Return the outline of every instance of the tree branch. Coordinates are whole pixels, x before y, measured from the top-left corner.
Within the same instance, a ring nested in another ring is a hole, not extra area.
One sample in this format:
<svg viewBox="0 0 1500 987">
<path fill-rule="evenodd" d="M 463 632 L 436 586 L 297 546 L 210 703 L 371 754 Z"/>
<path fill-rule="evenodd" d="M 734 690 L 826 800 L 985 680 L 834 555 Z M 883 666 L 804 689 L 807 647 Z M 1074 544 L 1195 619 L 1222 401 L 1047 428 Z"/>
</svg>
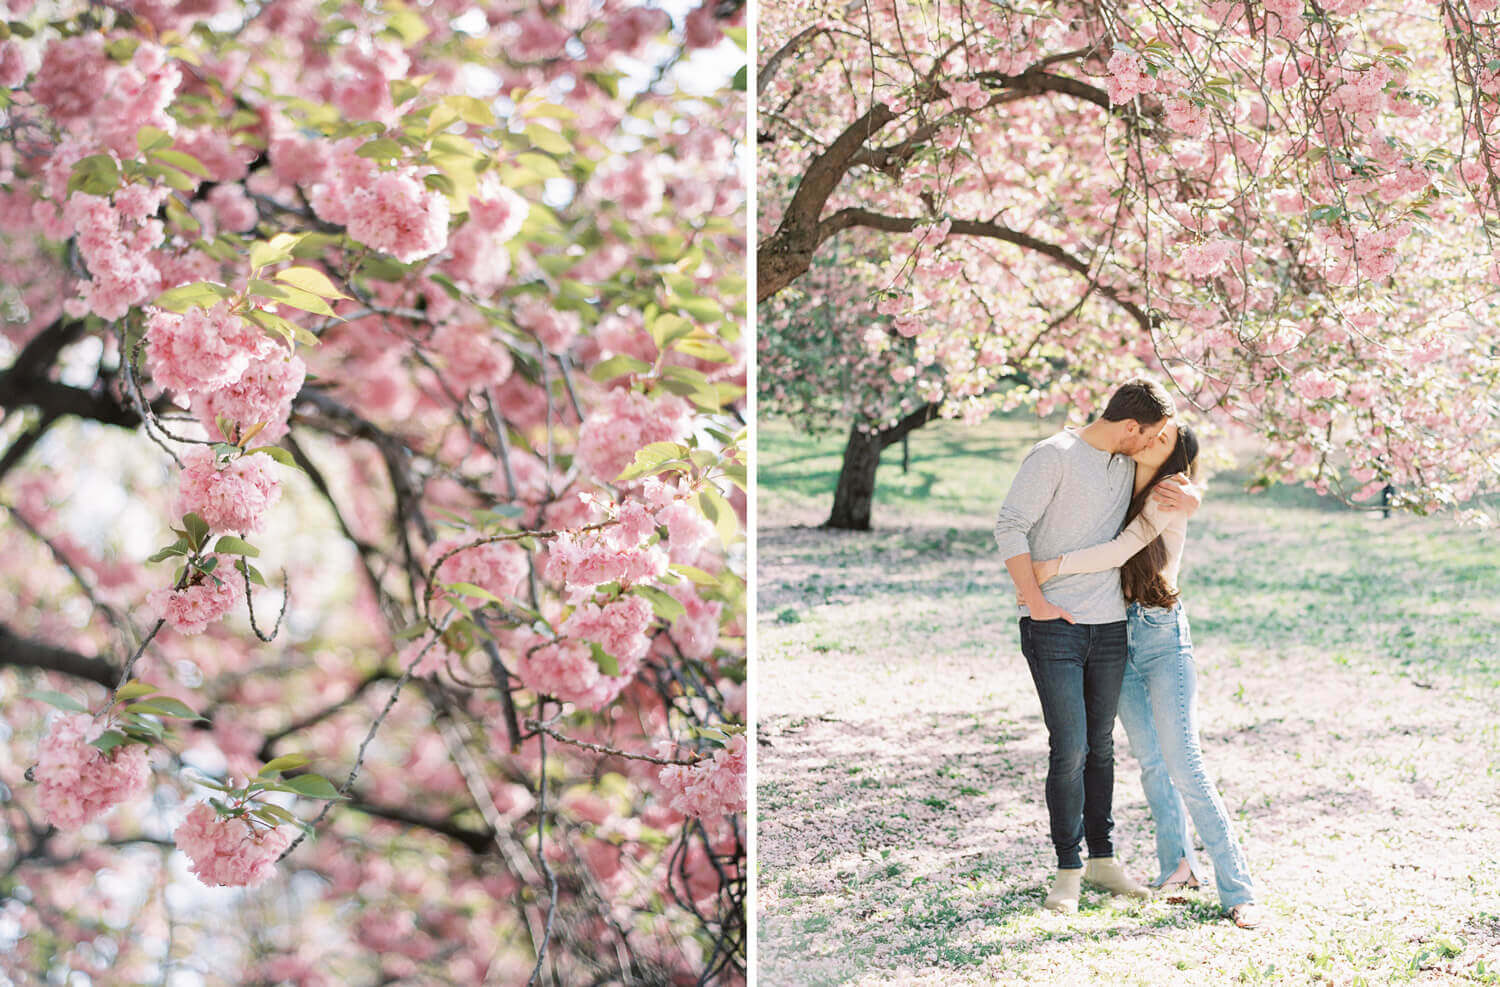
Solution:
<svg viewBox="0 0 1500 987">
<path fill-rule="evenodd" d="M 110 662 L 102 658 L 85 656 L 69 650 L 32 639 L 21 637 L 0 623 L 0 665 L 58 672 L 96 683 L 113 691 L 119 671 Z"/>
<path fill-rule="evenodd" d="M 1021 231 L 1014 230 L 994 222 L 970 220 L 952 220 L 949 233 L 953 235 L 984 237 L 1004 241 L 1047 257 L 1060 265 L 1092 281 L 1099 293 L 1117 304 L 1148 332 L 1153 327 L 1152 319 L 1145 310 L 1109 285 L 1097 282 L 1086 262 L 1058 246 Z M 930 225 L 931 219 L 887 216 L 859 207 L 842 209 L 821 223 L 819 229 L 819 243 L 850 227 L 861 227 L 896 233 L 909 232 L 919 226 Z"/>
<path fill-rule="evenodd" d="M 778 71 L 783 61 L 813 37 L 827 33 L 827 29 L 821 25 L 813 25 L 796 34 L 772 54 L 757 71 L 757 96 L 763 94 L 770 81 Z"/>
</svg>

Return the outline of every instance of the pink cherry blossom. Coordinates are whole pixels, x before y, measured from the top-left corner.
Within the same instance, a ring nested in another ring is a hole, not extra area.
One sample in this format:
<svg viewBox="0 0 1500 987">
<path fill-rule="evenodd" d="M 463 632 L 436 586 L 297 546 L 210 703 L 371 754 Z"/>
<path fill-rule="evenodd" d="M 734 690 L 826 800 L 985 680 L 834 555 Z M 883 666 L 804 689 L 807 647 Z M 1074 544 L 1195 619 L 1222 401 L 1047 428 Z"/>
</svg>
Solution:
<svg viewBox="0 0 1500 987">
<path fill-rule="evenodd" d="M 600 670 L 587 644 L 575 640 L 545 645 L 515 657 L 514 670 L 527 689 L 587 708 L 597 710 L 614 699 L 630 680 L 624 676 L 606 676 Z"/>
<path fill-rule="evenodd" d="M 1214 275 L 1223 268 L 1234 249 L 1234 244 L 1226 239 L 1217 239 L 1186 247 L 1178 257 L 1185 270 L 1194 277 L 1208 277 Z"/>
<path fill-rule="evenodd" d="M 90 744 L 106 729 L 106 724 L 83 713 L 57 717 L 41 743 L 35 775 L 38 783 L 38 795 L 45 818 L 60 829 L 74 830 L 101 816 L 115 805 L 145 796 L 150 775 L 146 748 L 138 743 L 116 746 L 107 754 Z"/>
<path fill-rule="evenodd" d="M 684 605 L 685 613 L 673 620 L 670 630 L 672 639 L 686 657 L 702 661 L 710 657 L 718 643 L 723 612 L 723 603 L 704 600 L 690 581 L 685 580 L 668 588 L 668 593 Z"/>
<path fill-rule="evenodd" d="M 744 811 L 747 803 L 746 788 L 747 757 L 745 735 L 737 734 L 730 738 L 727 746 L 716 751 L 712 757 L 691 766 L 667 766 L 660 769 L 659 780 L 669 797 L 671 808 L 686 815 L 702 818 L 708 818 Z"/>
<path fill-rule="evenodd" d="M 230 311 L 227 303 L 221 302 L 212 308 L 191 308 L 183 315 L 154 308 L 147 316 L 147 365 L 157 385 L 186 394 L 211 392 L 235 383 L 249 367 L 252 361 L 269 355 L 274 346 L 259 329 Z"/>
<path fill-rule="evenodd" d="M 228 556 L 210 556 L 219 560 L 212 575 L 194 574 L 189 584 L 182 589 L 164 588 L 153 591 L 146 601 L 159 618 L 163 618 L 179 633 L 189 636 L 199 634 L 211 623 L 221 619 L 243 599 L 243 577 L 232 568 L 233 558 Z"/>
<path fill-rule="evenodd" d="M 197 802 L 173 832 L 174 843 L 189 857 L 191 871 L 207 886 L 257 887 L 274 875 L 276 860 L 292 841 L 292 835 L 286 827 L 267 828 L 251 824 L 245 817 L 223 818 L 206 802 Z"/>
<path fill-rule="evenodd" d="M 218 428 L 217 419 L 222 417 L 238 425 L 242 433 L 255 424 L 266 423 L 264 428 L 252 437 L 249 444 L 255 446 L 277 442 L 285 434 L 293 400 L 302 387 L 306 374 L 306 365 L 300 356 L 288 356 L 284 350 L 276 346 L 266 347 L 258 343 L 256 352 L 262 355 L 250 360 L 242 373 L 229 385 L 194 395 L 192 406 L 197 418 L 216 435 Z"/>
<path fill-rule="evenodd" d="M 580 330 L 581 320 L 576 312 L 558 310 L 546 301 L 531 296 L 518 304 L 515 313 L 517 323 L 534 334 L 546 350 L 559 353 L 567 351 Z"/>
<path fill-rule="evenodd" d="M 477 193 L 469 199 L 469 225 L 483 231 L 502 243 L 508 242 L 518 234 L 530 211 L 530 204 L 517 192 L 500 184 L 492 178 L 488 178 Z"/>
<path fill-rule="evenodd" d="M 252 532 L 261 529 L 266 513 L 280 498 L 280 480 L 275 476 L 275 463 L 265 455 L 244 455 L 226 464 L 219 464 L 215 453 L 205 446 L 195 446 L 184 455 L 185 466 L 181 475 L 181 485 L 173 512 L 180 516 L 189 512 L 198 513 L 214 531 Z"/>
<path fill-rule="evenodd" d="M 358 241 L 390 254 L 400 261 L 409 262 L 431 256 L 444 248 L 448 238 L 449 205 L 446 198 L 440 192 L 427 188 L 413 173 L 381 172 L 370 182 L 352 188 L 347 197 L 349 235 Z"/>
<path fill-rule="evenodd" d="M 653 442 L 682 440 L 687 437 L 691 412 L 690 405 L 674 395 L 663 395 L 656 399 L 626 389 L 615 389 L 608 392 L 590 412 L 579 431 L 578 460 L 593 476 L 606 481 L 612 480 L 632 462 L 636 451 Z"/>
<path fill-rule="evenodd" d="M 442 358 L 445 367 L 444 376 L 447 383 L 461 391 L 469 391 L 503 383 L 513 371 L 513 359 L 508 348 L 496 338 L 487 323 L 464 323 L 446 322 L 433 334 L 430 347 Z"/>
<path fill-rule="evenodd" d="M 439 582 L 448 583 L 464 582 L 476 585 L 503 599 L 517 597 L 529 573 L 527 556 L 524 550 L 509 542 L 494 542 L 463 549 L 446 559 L 438 569 L 437 578 Z M 436 542 L 428 552 L 429 564 L 466 542 L 462 539 L 450 538 Z"/>
<path fill-rule="evenodd" d="M 590 601 L 581 603 L 559 630 L 567 636 L 583 638 L 597 643 L 619 661 L 622 673 L 630 675 L 649 649 L 651 642 L 647 632 L 654 619 L 654 612 L 649 602 L 640 596 L 626 595 L 602 605 Z"/>
</svg>

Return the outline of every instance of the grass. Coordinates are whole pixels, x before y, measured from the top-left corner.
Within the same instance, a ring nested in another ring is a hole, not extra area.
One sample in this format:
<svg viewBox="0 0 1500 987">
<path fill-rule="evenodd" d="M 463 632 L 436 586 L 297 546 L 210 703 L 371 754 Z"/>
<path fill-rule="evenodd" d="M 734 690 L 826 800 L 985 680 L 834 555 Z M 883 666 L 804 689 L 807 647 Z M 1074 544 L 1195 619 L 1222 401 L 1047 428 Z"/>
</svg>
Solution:
<svg viewBox="0 0 1500 987">
<path fill-rule="evenodd" d="M 1038 910 L 1051 867 L 1042 794 L 1047 739 L 1016 637 L 1010 586 L 989 534 L 994 515 L 1024 451 L 1053 426 L 1013 418 L 970 429 L 939 422 L 912 435 L 910 471 L 901 473 L 899 447 L 886 452 L 871 533 L 822 531 L 843 437 L 812 438 L 771 421 L 760 423 L 758 549 L 759 971 L 763 984 L 905 984 L 1500 983 L 1500 872 L 1492 849 L 1500 840 L 1500 552 L 1500 537 L 1434 519 L 1357 515 L 1301 489 L 1245 494 L 1242 474 L 1220 473 L 1191 528 L 1183 581 L 1196 647 L 1204 754 L 1234 820 L 1273 924 L 1250 934 L 1225 922 L 1212 890 L 1130 905 L 1088 892 L 1078 916 L 1055 916 Z M 1116 837 L 1120 855 L 1139 876 L 1152 876 L 1151 824 L 1122 730 L 1116 730 Z"/>
</svg>

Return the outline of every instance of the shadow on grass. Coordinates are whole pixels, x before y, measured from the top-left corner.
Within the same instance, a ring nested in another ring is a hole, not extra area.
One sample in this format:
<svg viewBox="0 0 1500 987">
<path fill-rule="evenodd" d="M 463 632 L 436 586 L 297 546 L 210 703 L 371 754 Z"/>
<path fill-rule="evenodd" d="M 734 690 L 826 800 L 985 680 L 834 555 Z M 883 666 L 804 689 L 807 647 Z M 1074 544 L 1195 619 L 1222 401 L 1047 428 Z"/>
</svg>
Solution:
<svg viewBox="0 0 1500 987">
<path fill-rule="evenodd" d="M 1500 598 L 1500 563 L 1472 552 L 1459 556 L 1444 553 L 1439 543 L 1403 528 L 1369 530 L 1369 520 L 1343 515 L 1315 541 L 1288 545 L 1260 512 L 1216 503 L 1209 523 L 1194 521 L 1184 573 L 1184 599 L 1197 645 L 1291 655 L 1317 653 L 1407 672 L 1443 671 L 1477 676 L 1476 684 L 1500 684 L 1500 659 L 1490 645 L 1495 634 L 1494 601 Z M 931 605 L 962 605 L 985 621 L 1013 620 L 1009 602 L 1013 589 L 987 527 L 909 526 L 864 532 L 836 532 L 818 528 L 766 528 L 758 535 L 762 610 L 785 622 L 808 619 L 822 606 L 878 603 L 909 612 Z M 1262 545 L 1247 547 L 1244 535 L 1224 535 L 1229 526 L 1248 525 L 1261 533 Z M 1306 526 L 1308 513 L 1277 512 L 1283 525 Z M 1479 537 L 1456 529 L 1448 538 Z"/>
<path fill-rule="evenodd" d="M 771 749 L 761 754 L 766 776 L 758 790 L 762 840 L 793 843 L 796 862 L 769 880 L 776 905 L 762 916 L 763 974 L 771 978 L 795 968 L 798 984 L 844 983 L 892 963 L 958 969 L 982 966 L 993 958 L 1044 950 L 1076 940 L 1096 943 L 1154 935 L 1160 929 L 1223 921 L 1221 909 L 1207 899 L 1180 904 L 1127 902 L 1087 888 L 1077 916 L 1057 916 L 1040 909 L 1053 868 L 1041 782 L 1046 770 L 1046 736 L 1038 714 L 1013 719 L 1003 709 L 985 708 L 959 718 L 875 710 L 856 722 L 829 717 L 764 719 L 760 728 Z M 1144 822 L 1144 804 L 1117 807 Z M 832 884 L 805 876 L 832 873 Z"/>
</svg>

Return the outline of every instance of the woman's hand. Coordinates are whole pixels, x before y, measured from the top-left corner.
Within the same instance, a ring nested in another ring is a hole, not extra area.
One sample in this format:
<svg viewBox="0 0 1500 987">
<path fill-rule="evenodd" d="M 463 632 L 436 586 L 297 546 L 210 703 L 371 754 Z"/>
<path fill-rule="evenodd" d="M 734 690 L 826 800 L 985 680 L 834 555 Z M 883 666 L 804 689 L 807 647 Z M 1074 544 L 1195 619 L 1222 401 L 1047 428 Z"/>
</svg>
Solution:
<svg viewBox="0 0 1500 987">
<path fill-rule="evenodd" d="M 1033 568 L 1038 585 L 1041 585 L 1057 575 L 1060 567 L 1060 559 L 1050 559 L 1046 560 L 1033 560 Z"/>
</svg>

